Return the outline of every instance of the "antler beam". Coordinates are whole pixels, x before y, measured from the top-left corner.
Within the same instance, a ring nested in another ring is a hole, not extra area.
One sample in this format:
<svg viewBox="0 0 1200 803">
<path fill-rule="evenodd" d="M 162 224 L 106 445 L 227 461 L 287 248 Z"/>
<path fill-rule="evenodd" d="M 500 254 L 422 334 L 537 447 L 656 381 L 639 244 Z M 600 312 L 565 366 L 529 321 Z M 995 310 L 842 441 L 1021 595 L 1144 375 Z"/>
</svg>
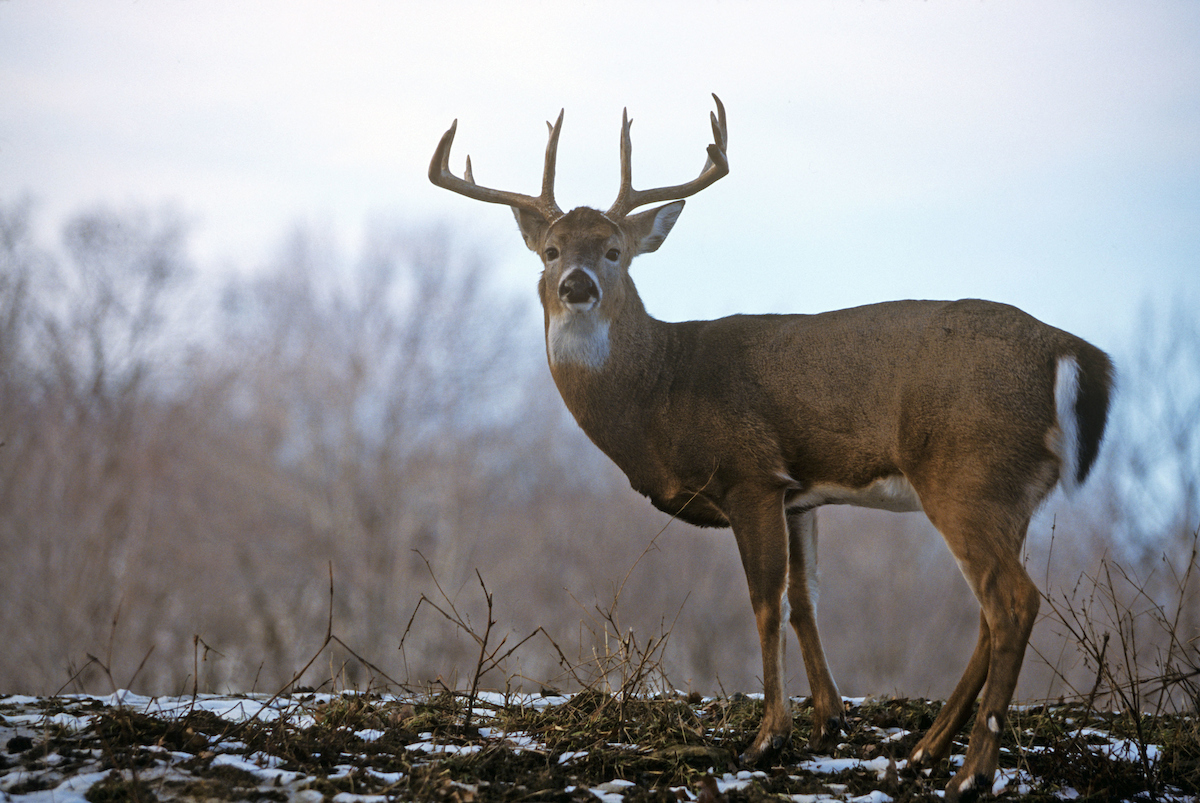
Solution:
<svg viewBox="0 0 1200 803">
<path fill-rule="evenodd" d="M 549 139 L 546 150 L 541 195 L 534 196 L 484 187 L 475 183 L 468 155 L 463 179 L 455 176 L 449 168 L 449 156 L 457 125 L 456 119 L 441 139 L 429 166 L 429 179 L 433 184 L 476 200 L 507 205 L 516 209 L 539 215 L 549 223 L 564 215 L 554 198 L 557 147 L 564 113 L 561 111 L 555 124 L 547 123 L 549 130 Z"/>
<path fill-rule="evenodd" d="M 647 190 L 634 190 L 631 184 L 631 152 L 630 121 L 627 114 L 623 112 L 621 147 L 621 186 L 616 201 L 605 215 L 611 219 L 622 218 L 635 208 L 651 203 L 686 198 L 700 191 L 726 175 L 729 171 L 727 156 L 727 130 L 725 110 L 719 98 L 713 93 L 717 108 L 716 113 L 710 113 L 714 142 L 707 147 L 708 157 L 700 174 L 695 180 L 684 184 Z"/>
</svg>

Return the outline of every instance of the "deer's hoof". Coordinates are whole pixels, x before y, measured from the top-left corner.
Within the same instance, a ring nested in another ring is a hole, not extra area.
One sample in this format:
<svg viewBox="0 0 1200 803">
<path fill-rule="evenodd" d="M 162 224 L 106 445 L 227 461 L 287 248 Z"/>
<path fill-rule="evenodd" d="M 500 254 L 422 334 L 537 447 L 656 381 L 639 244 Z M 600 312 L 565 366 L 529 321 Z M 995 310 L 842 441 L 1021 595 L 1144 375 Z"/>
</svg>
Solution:
<svg viewBox="0 0 1200 803">
<path fill-rule="evenodd" d="M 836 746 L 844 730 L 844 721 L 839 717 L 834 716 L 827 719 L 820 730 L 815 727 L 810 737 L 808 745 L 809 752 L 825 754 L 831 752 Z"/>
<path fill-rule="evenodd" d="M 987 773 L 977 773 L 966 777 L 960 784 L 958 775 L 952 778 L 946 789 L 945 800 L 949 803 L 974 803 L 983 792 L 991 790 L 991 779 Z"/>
<path fill-rule="evenodd" d="M 768 763 L 777 758 L 790 741 L 790 735 L 775 735 L 761 742 L 757 738 L 750 748 L 743 752 L 739 758 L 741 765 L 748 767 L 753 767 Z"/>
</svg>

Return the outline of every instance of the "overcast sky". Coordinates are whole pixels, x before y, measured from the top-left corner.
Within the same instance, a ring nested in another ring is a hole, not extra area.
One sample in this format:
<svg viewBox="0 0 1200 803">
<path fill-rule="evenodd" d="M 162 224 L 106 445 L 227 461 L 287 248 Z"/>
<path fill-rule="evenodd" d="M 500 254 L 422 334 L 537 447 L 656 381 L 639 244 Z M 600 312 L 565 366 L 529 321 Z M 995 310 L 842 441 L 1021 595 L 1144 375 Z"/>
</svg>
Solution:
<svg viewBox="0 0 1200 803">
<path fill-rule="evenodd" d="M 616 195 L 620 112 L 627 105 L 632 119 L 636 186 L 689 181 L 702 166 L 714 91 L 728 107 L 730 175 L 692 199 L 663 250 L 635 262 L 635 277 L 652 314 L 670 320 L 767 311 L 812 312 L 895 298 L 985 297 L 1016 304 L 1045 320 L 1115 348 L 1144 300 L 1196 296 L 1200 287 L 1200 4 L 1192 0 L 1121 2 L 967 1 L 733 2 L 207 2 L 0 0 L 0 201 L 31 194 L 46 224 L 100 200 L 119 207 L 173 204 L 194 222 L 194 256 L 205 267 L 262 265 L 294 220 L 329 224 L 352 253 L 367 219 L 448 220 L 463 237 L 494 253 L 497 270 L 532 290 L 539 263 L 525 251 L 508 211 L 435 189 L 424 176 L 439 135 L 458 117 L 453 169 L 470 153 L 480 183 L 532 194 L 539 184 L 547 121 L 566 109 L 559 159 L 559 204 L 607 207 Z"/>
</svg>

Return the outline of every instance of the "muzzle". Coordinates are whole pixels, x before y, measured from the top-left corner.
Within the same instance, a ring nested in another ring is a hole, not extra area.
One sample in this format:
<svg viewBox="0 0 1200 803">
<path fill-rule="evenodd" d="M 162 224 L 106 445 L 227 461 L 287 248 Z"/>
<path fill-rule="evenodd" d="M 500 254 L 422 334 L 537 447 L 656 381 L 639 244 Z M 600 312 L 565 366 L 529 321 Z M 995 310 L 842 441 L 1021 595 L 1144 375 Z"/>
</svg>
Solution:
<svg viewBox="0 0 1200 803">
<path fill-rule="evenodd" d="M 558 292 L 561 300 L 568 305 L 573 306 L 593 305 L 599 302 L 600 296 L 600 289 L 592 278 L 586 271 L 577 268 L 570 271 L 559 283 Z"/>
</svg>

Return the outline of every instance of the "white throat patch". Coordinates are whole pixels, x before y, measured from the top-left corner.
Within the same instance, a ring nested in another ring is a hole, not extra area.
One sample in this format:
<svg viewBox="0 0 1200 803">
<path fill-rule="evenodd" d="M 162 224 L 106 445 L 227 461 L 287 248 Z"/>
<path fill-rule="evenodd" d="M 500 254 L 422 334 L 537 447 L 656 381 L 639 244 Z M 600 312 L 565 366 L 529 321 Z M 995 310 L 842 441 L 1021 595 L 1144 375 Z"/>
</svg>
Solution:
<svg viewBox="0 0 1200 803">
<path fill-rule="evenodd" d="M 596 315 L 576 314 L 556 314 L 550 316 L 547 333 L 547 347 L 549 360 L 552 365 L 574 364 L 593 370 L 601 369 L 608 359 L 610 351 L 609 336 L 609 321 Z"/>
</svg>

